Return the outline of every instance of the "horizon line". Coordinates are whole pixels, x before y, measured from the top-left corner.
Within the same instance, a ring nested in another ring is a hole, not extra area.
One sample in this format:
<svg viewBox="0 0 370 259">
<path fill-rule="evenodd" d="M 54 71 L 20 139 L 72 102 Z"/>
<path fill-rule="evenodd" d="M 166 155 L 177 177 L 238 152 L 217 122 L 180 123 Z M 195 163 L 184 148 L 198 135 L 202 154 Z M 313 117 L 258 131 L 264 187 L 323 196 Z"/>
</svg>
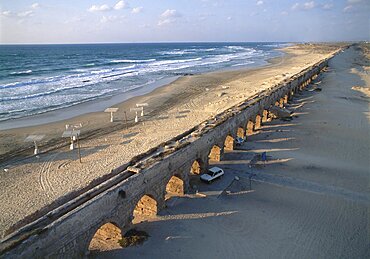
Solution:
<svg viewBox="0 0 370 259">
<path fill-rule="evenodd" d="M 167 44 L 171 43 L 175 44 L 184 43 L 291 43 L 295 44 L 304 43 L 348 43 L 365 42 L 369 42 L 366 40 L 350 40 L 348 41 L 341 40 L 337 41 L 159 41 L 125 42 L 62 42 L 54 43 L 50 42 L 46 43 L 1 43 L 0 41 L 0 46 L 11 45 L 83 45 L 106 44 L 163 44 L 167 43 Z"/>
</svg>

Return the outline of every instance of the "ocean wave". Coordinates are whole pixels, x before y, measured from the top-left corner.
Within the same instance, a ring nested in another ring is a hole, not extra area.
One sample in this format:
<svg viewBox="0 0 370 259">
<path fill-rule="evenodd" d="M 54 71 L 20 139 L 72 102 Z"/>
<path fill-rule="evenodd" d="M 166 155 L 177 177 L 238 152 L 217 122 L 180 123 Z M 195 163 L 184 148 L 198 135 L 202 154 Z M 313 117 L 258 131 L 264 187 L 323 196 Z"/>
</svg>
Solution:
<svg viewBox="0 0 370 259">
<path fill-rule="evenodd" d="M 176 64 L 180 63 L 191 62 L 198 61 L 203 59 L 202 57 L 198 57 L 198 58 L 189 59 L 173 60 L 168 60 L 158 61 L 151 64 L 151 65 L 155 66 L 166 65 Z"/>
<path fill-rule="evenodd" d="M 2 102 L 9 101 L 26 100 L 46 96 L 64 91 L 79 88 L 87 86 L 85 85 L 74 85 L 74 86 L 59 88 L 54 89 L 54 90 L 43 92 L 33 94 L 22 96 L 6 97 L 0 98 L 0 101 L 4 101 Z"/>
<path fill-rule="evenodd" d="M 89 63 L 82 66 L 88 67 L 95 66 L 95 63 Z"/>
<path fill-rule="evenodd" d="M 22 82 L 11 82 L 13 83 L 9 83 L 4 85 L 0 85 L 0 89 L 2 89 L 15 88 L 19 86 Z"/>
<path fill-rule="evenodd" d="M 128 59 L 126 60 L 111 60 L 110 63 L 144 63 L 156 61 L 156 59 L 152 59 L 138 60 L 132 60 Z"/>
<path fill-rule="evenodd" d="M 173 51 L 163 51 L 159 52 L 159 54 L 164 55 L 183 55 L 187 53 L 189 53 L 185 50 L 175 50 Z"/>
<path fill-rule="evenodd" d="M 189 49 L 185 49 L 183 50 L 177 49 L 169 51 L 162 51 L 158 52 L 159 54 L 164 55 L 179 55 L 192 54 L 198 52 L 211 52 L 216 50 L 216 48 L 205 48 L 207 49 L 201 48 L 193 48 Z"/>
<path fill-rule="evenodd" d="M 247 48 L 240 46 L 226 46 L 227 49 L 234 50 L 244 50 Z"/>
<path fill-rule="evenodd" d="M 202 51 L 209 52 L 214 51 L 217 49 L 215 48 L 209 48 L 207 49 L 202 49 Z"/>
<path fill-rule="evenodd" d="M 27 114 L 25 115 L 24 113 L 20 112 L 16 115 L 12 115 L 11 117 L 0 117 L 0 121 L 6 121 L 11 119 L 15 119 L 25 117 L 37 115 L 70 107 L 90 101 L 96 100 L 103 97 L 112 96 L 114 91 L 107 89 L 106 90 L 100 91 L 99 94 L 92 96 L 87 96 L 81 99 L 81 95 L 80 95 L 78 100 L 73 100 L 65 102 L 61 104 L 54 104 L 47 107 L 47 108 L 43 107 L 39 107 L 31 109 L 27 109 Z"/>
<path fill-rule="evenodd" d="M 30 70 L 24 70 L 26 71 L 12 72 L 11 71 L 10 75 L 23 75 L 30 74 L 34 71 Z"/>
</svg>

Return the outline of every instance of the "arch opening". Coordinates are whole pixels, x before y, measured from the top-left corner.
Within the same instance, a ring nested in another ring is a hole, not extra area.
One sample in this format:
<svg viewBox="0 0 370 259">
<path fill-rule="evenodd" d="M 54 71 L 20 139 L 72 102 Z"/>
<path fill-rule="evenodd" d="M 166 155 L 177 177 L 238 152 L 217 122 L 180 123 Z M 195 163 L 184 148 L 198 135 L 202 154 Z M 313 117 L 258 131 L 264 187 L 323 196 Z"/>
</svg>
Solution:
<svg viewBox="0 0 370 259">
<path fill-rule="evenodd" d="M 263 110 L 263 113 L 262 122 L 267 122 L 268 120 L 269 114 L 268 110 Z"/>
<path fill-rule="evenodd" d="M 237 131 L 237 137 L 244 139 L 245 139 L 246 133 L 244 128 L 240 127 L 239 127 Z"/>
<path fill-rule="evenodd" d="M 221 161 L 221 148 L 216 145 L 214 145 L 211 150 L 208 157 L 209 157 L 210 160 L 217 161 Z"/>
<path fill-rule="evenodd" d="M 280 108 L 282 108 L 284 107 L 284 98 L 282 98 L 279 100 L 280 106 L 279 104 Z"/>
<path fill-rule="evenodd" d="M 247 124 L 247 135 L 252 135 L 254 130 L 254 122 L 250 120 L 249 120 Z"/>
<path fill-rule="evenodd" d="M 201 169 L 200 162 L 197 160 L 195 160 L 192 165 L 191 168 L 190 172 L 191 174 L 195 174 L 197 175 L 201 174 Z"/>
<path fill-rule="evenodd" d="M 262 118 L 259 114 L 257 114 L 255 119 L 255 123 L 254 128 L 256 130 L 261 128 L 261 124 Z"/>
<path fill-rule="evenodd" d="M 89 245 L 88 250 L 92 252 L 106 251 L 115 249 L 122 248 L 119 244 L 119 242 L 122 238 L 122 234 L 121 229 L 114 224 L 112 223 L 107 223 L 103 225 L 95 232 L 95 233 Z"/>
<path fill-rule="evenodd" d="M 174 196 L 180 196 L 184 195 L 184 181 L 179 177 L 175 175 L 173 176 L 172 176 L 166 186 L 166 193 L 165 198 L 166 200 Z"/>
<path fill-rule="evenodd" d="M 234 138 L 232 136 L 228 135 L 225 140 L 224 145 L 224 149 L 229 151 L 234 150 Z"/>
<path fill-rule="evenodd" d="M 147 218 L 151 218 L 157 215 L 158 208 L 157 205 L 157 201 L 153 198 L 148 195 L 144 195 L 138 202 L 134 210 L 133 215 L 134 218 L 133 221 L 135 223 Z"/>
<path fill-rule="evenodd" d="M 283 99 L 284 104 L 287 104 L 289 99 L 289 95 L 288 94 L 284 96 Z"/>
</svg>

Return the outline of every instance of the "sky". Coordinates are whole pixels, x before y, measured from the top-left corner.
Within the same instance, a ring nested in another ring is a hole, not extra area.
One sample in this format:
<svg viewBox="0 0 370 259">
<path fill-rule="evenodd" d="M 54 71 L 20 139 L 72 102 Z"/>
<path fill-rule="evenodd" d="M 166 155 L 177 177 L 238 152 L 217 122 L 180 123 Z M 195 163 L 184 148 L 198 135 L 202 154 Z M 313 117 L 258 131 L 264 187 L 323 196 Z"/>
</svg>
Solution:
<svg viewBox="0 0 370 259">
<path fill-rule="evenodd" d="M 324 0 L 320 1 L 298 0 L 121 0 L 57 0 L 0 0 L 0 43 L 4 44 L 15 43 L 74 43 L 164 42 L 264 42 L 352 41 L 370 40 L 370 0 Z"/>
</svg>

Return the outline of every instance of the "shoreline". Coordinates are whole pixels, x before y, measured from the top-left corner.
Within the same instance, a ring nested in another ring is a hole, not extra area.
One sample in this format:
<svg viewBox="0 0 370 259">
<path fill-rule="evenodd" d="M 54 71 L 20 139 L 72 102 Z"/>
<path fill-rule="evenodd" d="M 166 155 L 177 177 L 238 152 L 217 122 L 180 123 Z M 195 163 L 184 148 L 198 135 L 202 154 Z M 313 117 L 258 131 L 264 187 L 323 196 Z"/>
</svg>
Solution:
<svg viewBox="0 0 370 259">
<path fill-rule="evenodd" d="M 11 158 L 14 156 L 13 152 L 22 156 L 23 151 L 29 152 L 33 147 L 33 143 L 22 143 L 27 136 L 33 134 L 42 134 L 47 136 L 37 145 L 41 147 L 48 145 L 53 146 L 61 142 L 61 136 L 66 124 L 77 124 L 81 123 L 85 126 L 82 131 L 82 139 L 85 135 L 89 135 L 93 131 L 103 131 L 103 135 L 112 131 L 106 130 L 113 125 L 109 122 L 109 114 L 104 114 L 105 104 L 109 103 L 109 107 L 115 107 L 119 108 L 118 114 L 115 114 L 115 121 L 113 126 L 124 123 L 125 125 L 132 123 L 134 119 L 134 115 L 129 112 L 130 107 L 135 107 L 135 103 L 141 103 L 155 95 L 159 95 L 163 92 L 175 91 L 177 89 L 170 89 L 177 85 L 186 84 L 191 88 L 191 84 L 186 82 L 195 78 L 195 81 L 205 81 L 216 78 L 216 81 L 208 82 L 207 88 L 214 88 L 218 83 L 225 84 L 236 79 L 258 71 L 276 66 L 283 62 L 283 60 L 288 59 L 294 55 L 285 50 L 290 47 L 285 47 L 284 49 L 275 49 L 283 54 L 282 55 L 265 60 L 266 64 L 251 68 L 247 67 L 236 69 L 224 69 L 198 74 L 173 77 L 161 80 L 150 85 L 150 87 L 142 87 L 135 91 L 135 89 L 112 97 L 107 97 L 100 100 L 95 100 L 58 110 L 9 121 L 0 122 L 0 139 L 9 138 L 8 135 L 23 136 L 16 142 L 21 147 L 4 152 L 3 144 L 0 140 L 0 165 L 3 163 L 8 153 Z M 86 111 L 82 114 L 75 115 L 76 110 L 81 108 Z M 94 126 L 89 123 L 95 118 L 99 123 Z M 123 111 L 127 111 L 127 124 L 124 121 Z M 153 110 L 158 110 L 162 103 L 153 106 Z M 37 119 L 34 125 L 30 125 L 28 121 Z M 71 115 L 63 116 L 64 111 L 70 111 Z M 47 121 L 56 116 L 56 120 Z M 186 91 L 186 86 L 179 90 Z M 198 89 L 199 94 L 205 89 Z M 9 124 L 16 124 L 16 127 L 9 126 Z M 99 106 L 92 109 L 88 111 L 92 106 Z M 148 114 L 153 113 L 150 110 Z M 17 152 L 19 149 L 21 153 Z"/>
<path fill-rule="evenodd" d="M 242 65 L 237 68 L 231 67 L 226 67 L 213 71 L 196 74 L 187 75 L 186 73 L 183 75 L 174 75 L 140 87 L 112 96 L 103 97 L 67 107 L 31 115 L 24 117 L 0 121 L 0 131 L 37 126 L 41 126 L 45 124 L 56 123 L 73 119 L 82 116 L 97 112 L 103 112 L 105 108 L 116 106 L 122 106 L 124 102 L 128 101 L 133 98 L 147 95 L 153 92 L 155 89 L 167 86 L 172 84 L 183 77 L 192 76 L 206 76 L 210 74 L 216 73 L 240 72 L 267 67 L 275 64 L 274 59 L 279 59 L 288 54 L 284 52 L 284 48 L 280 49 L 273 49 L 280 53 L 280 56 L 268 58 L 260 62 L 262 64 L 250 65 Z"/>
</svg>

